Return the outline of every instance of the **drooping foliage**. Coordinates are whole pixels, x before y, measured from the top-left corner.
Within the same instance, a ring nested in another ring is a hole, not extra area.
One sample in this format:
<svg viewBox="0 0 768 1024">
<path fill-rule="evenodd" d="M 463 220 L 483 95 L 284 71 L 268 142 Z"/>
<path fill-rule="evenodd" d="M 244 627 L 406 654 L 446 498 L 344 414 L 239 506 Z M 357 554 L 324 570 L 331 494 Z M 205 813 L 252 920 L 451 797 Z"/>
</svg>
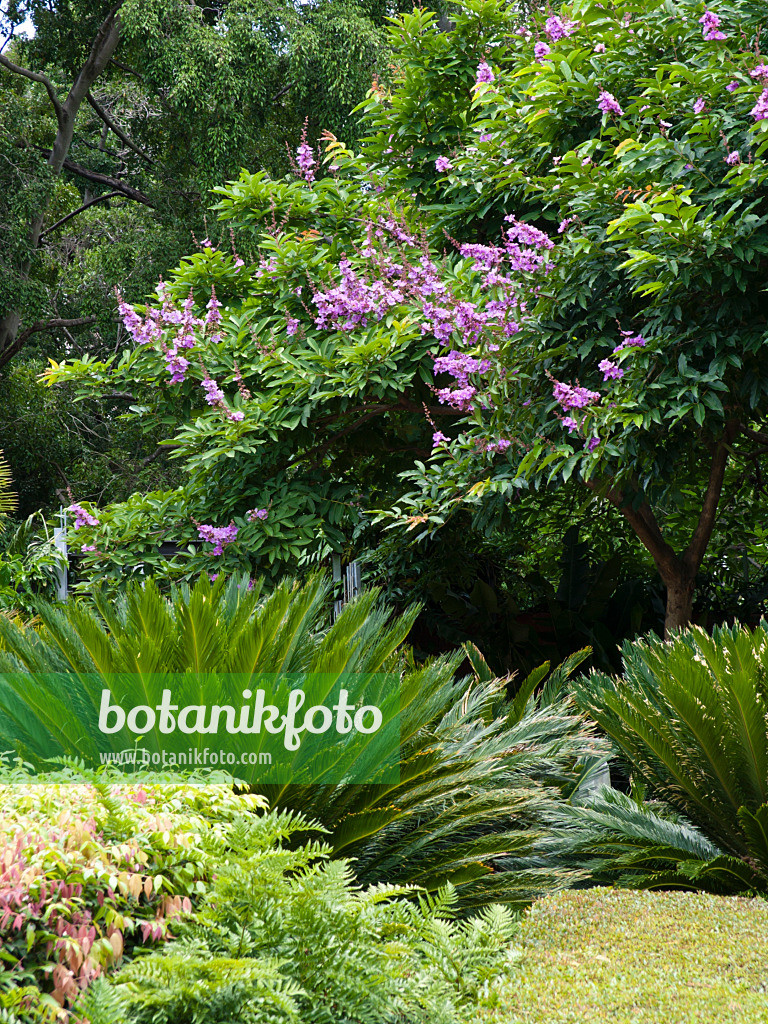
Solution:
<svg viewBox="0 0 768 1024">
<path fill-rule="evenodd" d="M 451 880 L 464 907 L 500 899 L 521 904 L 547 890 L 569 884 L 578 876 L 546 859 L 554 844 L 541 821 L 552 800 L 586 786 L 606 750 L 568 701 L 553 698 L 588 651 L 573 656 L 552 674 L 541 697 L 533 692 L 547 678 L 548 663 L 534 670 L 509 700 L 506 679 L 496 679 L 476 650 L 468 649 L 475 678 L 456 676 L 464 652 L 433 659 L 418 667 L 409 655 L 397 653 L 419 609 L 392 619 L 371 590 L 346 607 L 329 627 L 329 587 L 318 578 L 303 586 L 284 584 L 265 598 L 236 579 L 210 584 L 204 576 L 192 591 L 183 588 L 164 599 L 151 581 L 128 588 L 114 603 L 97 594 L 93 608 L 83 602 L 63 608 L 39 604 L 40 626 L 33 630 L 0 618 L 0 735 L 6 749 L 14 749 L 39 767 L 52 757 L 80 756 L 100 763 L 92 738 L 97 735 L 103 686 L 116 687 L 121 706 L 154 705 L 160 694 L 157 673 L 190 673 L 215 688 L 215 674 L 236 673 L 243 684 L 266 673 L 393 673 L 400 683 L 400 781 L 371 776 L 334 786 L 254 785 L 275 807 L 300 811 L 327 827 L 335 856 L 355 856 L 361 882 L 415 882 L 431 890 Z M 113 736 L 116 752 L 125 746 L 119 734 Z"/>
</svg>

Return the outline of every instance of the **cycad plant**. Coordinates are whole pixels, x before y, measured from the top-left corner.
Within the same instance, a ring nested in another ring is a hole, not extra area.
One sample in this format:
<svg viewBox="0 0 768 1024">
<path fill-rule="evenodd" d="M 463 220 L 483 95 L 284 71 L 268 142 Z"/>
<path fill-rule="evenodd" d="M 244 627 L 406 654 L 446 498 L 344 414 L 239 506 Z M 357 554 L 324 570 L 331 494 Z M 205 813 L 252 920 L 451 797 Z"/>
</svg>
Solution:
<svg viewBox="0 0 768 1024">
<path fill-rule="evenodd" d="M 284 583 L 266 597 L 237 580 L 212 584 L 203 576 L 194 589 L 180 588 L 165 598 L 151 581 L 130 587 L 113 603 L 97 593 L 92 605 L 84 602 L 60 608 L 40 603 L 41 626 L 34 632 L 0 620 L 0 743 L 23 748 L 27 760 L 74 753 L 64 742 L 69 735 L 83 742 L 84 722 L 94 721 L 102 677 L 124 673 L 136 692 L 123 703 L 145 704 L 144 686 L 156 672 L 257 674 L 284 671 L 389 673 L 400 683 L 400 780 L 393 783 L 343 783 L 321 786 L 261 786 L 260 791 L 279 809 L 297 810 L 326 826 L 335 857 L 354 857 L 361 882 L 414 882 L 433 891 L 449 880 L 455 885 L 464 907 L 499 898 L 522 903 L 552 888 L 569 884 L 573 876 L 552 864 L 553 840 L 541 824 L 543 812 L 561 792 L 569 794 L 586 780 L 605 750 L 568 698 L 556 699 L 563 681 L 585 655 L 584 651 L 559 668 L 538 696 L 533 693 L 546 677 L 548 666 L 540 667 L 526 679 L 511 702 L 506 695 L 507 680 L 494 679 L 477 651 L 469 650 L 475 675 L 461 679 L 456 674 L 463 652 L 418 666 L 402 646 L 419 608 L 394 617 L 372 590 L 362 595 L 329 625 L 329 584 L 317 577 L 303 585 Z"/>
<path fill-rule="evenodd" d="M 596 671 L 575 685 L 576 702 L 605 730 L 630 763 L 637 794 L 645 792 L 659 803 L 649 806 L 612 795 L 594 802 L 584 813 L 577 808 L 570 814 L 593 832 L 585 846 L 609 858 L 628 884 L 706 888 L 726 892 L 768 891 L 768 624 L 762 623 L 754 632 L 739 626 L 716 628 L 711 637 L 697 626 L 664 642 L 655 638 L 623 645 L 624 675 L 615 679 Z"/>
<path fill-rule="evenodd" d="M 269 787 L 263 791 L 273 806 L 298 811 L 328 827 L 334 856 L 353 857 L 357 876 L 362 883 L 415 883 L 433 892 L 448 879 L 456 886 L 464 907 L 496 900 L 520 904 L 576 880 L 577 875 L 560 868 L 558 842 L 542 826 L 542 819 L 561 798 L 586 789 L 591 775 L 605 763 L 606 748 L 585 725 L 562 690 L 566 678 L 590 652 L 578 652 L 556 669 L 542 688 L 549 666 L 542 665 L 528 676 L 511 701 L 507 696 L 508 679 L 494 678 L 476 648 L 465 648 L 475 671 L 474 678 L 455 677 L 463 653 L 437 659 L 417 668 L 410 660 L 401 676 L 401 776 L 398 784 L 313 787 Z"/>
</svg>

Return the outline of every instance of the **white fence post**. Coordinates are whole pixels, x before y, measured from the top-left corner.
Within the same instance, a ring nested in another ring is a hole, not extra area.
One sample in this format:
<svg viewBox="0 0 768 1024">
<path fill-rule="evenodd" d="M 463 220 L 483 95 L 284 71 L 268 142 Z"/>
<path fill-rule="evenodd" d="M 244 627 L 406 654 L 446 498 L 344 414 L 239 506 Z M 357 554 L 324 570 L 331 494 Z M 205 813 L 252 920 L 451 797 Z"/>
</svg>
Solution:
<svg viewBox="0 0 768 1024">
<path fill-rule="evenodd" d="M 57 595 L 59 600 L 64 601 L 68 600 L 68 549 L 66 535 L 67 528 L 66 523 L 66 511 L 62 505 L 59 513 L 60 525 L 54 528 L 53 543 L 55 547 L 63 556 L 64 560 L 64 564 L 56 567 L 57 589 Z"/>
</svg>

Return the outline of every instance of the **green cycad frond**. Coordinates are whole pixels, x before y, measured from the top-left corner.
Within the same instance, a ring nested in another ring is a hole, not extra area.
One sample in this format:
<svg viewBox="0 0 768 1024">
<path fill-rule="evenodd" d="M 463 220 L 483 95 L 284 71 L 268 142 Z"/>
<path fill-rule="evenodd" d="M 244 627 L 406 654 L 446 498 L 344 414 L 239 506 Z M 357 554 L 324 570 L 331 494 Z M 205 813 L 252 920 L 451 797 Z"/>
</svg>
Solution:
<svg viewBox="0 0 768 1024">
<path fill-rule="evenodd" d="M 716 628 L 711 637 L 697 627 L 680 634 L 664 644 L 656 638 L 624 645 L 624 677 L 615 679 L 595 672 L 575 686 L 578 705 L 598 722 L 630 761 L 636 780 L 688 819 L 726 858 L 734 858 L 748 868 L 735 872 L 721 861 L 718 875 L 753 879 L 760 873 L 768 890 L 768 821 L 762 809 L 768 802 L 768 626 L 762 624 L 753 632 L 738 626 Z"/>
<path fill-rule="evenodd" d="M 364 884 L 414 882 L 434 892 L 449 880 L 456 888 L 463 909 L 499 900 L 521 905 L 545 891 L 571 883 L 577 876 L 560 870 L 555 857 L 542 856 L 542 847 L 552 850 L 541 821 L 559 787 L 565 788 L 578 776 L 578 765 L 584 757 L 605 755 L 605 748 L 576 713 L 572 700 L 565 698 L 559 705 L 547 705 L 530 693 L 524 706 L 506 700 L 507 679 L 493 679 L 476 651 L 474 665 L 481 672 L 472 679 L 457 679 L 455 673 L 463 653 L 433 659 L 402 677 L 401 759 L 400 782 L 385 786 L 267 787 L 265 794 L 273 805 L 292 808 L 322 821 L 329 830 L 334 856 L 355 857 L 356 873 Z M 540 682 L 547 672 L 537 673 Z"/>
<path fill-rule="evenodd" d="M 17 509 L 17 499 L 15 493 L 11 490 L 12 482 L 10 467 L 3 457 L 2 449 L 0 451 L 0 530 L 4 529 L 4 518 Z"/>
</svg>

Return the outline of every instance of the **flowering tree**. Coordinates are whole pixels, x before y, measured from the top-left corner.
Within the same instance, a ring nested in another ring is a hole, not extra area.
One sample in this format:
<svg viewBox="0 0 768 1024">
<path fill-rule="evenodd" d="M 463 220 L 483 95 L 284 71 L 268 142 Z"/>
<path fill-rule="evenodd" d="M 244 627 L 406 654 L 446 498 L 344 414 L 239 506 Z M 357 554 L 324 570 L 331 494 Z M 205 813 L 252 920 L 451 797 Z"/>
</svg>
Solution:
<svg viewBox="0 0 768 1024">
<path fill-rule="evenodd" d="M 711 537 L 729 465 L 757 460 L 768 443 L 762 428 L 768 392 L 762 283 L 766 257 L 764 128 L 768 121 L 768 71 L 756 50 L 761 10 L 749 2 L 722 3 L 715 12 L 693 3 L 616 5 L 581 2 L 519 28 L 501 3 L 466 0 L 453 33 L 437 33 L 432 15 L 418 10 L 395 27 L 401 79 L 390 94 L 375 88 L 366 107 L 375 133 L 357 158 L 332 141 L 323 178 L 306 143 L 298 152 L 297 181 L 279 184 L 248 173 L 222 191 L 219 214 L 261 241 L 261 262 L 248 267 L 206 246 L 179 269 L 147 311 L 122 310 L 137 346 L 116 367 L 83 363 L 53 370 L 51 380 L 75 376 L 87 387 L 139 381 L 159 393 L 150 415 L 184 421 L 171 441 L 191 474 L 179 508 L 218 509 L 217 529 L 246 529 L 249 504 L 268 513 L 247 529 L 271 530 L 297 552 L 320 527 L 328 533 L 332 503 L 360 499 L 361 459 L 343 469 L 345 447 L 365 423 L 389 434 L 430 429 L 433 455 L 407 474 L 417 487 L 393 506 L 391 478 L 399 463 L 389 458 L 378 505 L 393 522 L 437 530 L 457 504 L 575 480 L 617 509 L 653 558 L 668 591 L 667 629 L 690 621 L 695 578 Z M 412 458 L 423 438 L 404 446 Z"/>
<path fill-rule="evenodd" d="M 424 18 L 404 19 L 400 33 L 405 68 L 400 88 L 369 111 L 394 138 L 386 145 L 373 143 L 379 160 L 391 163 L 390 187 L 427 190 L 422 171 L 434 154 L 415 162 L 414 137 L 426 137 L 425 120 L 452 167 L 441 183 L 442 224 L 460 237 L 492 233 L 510 208 L 522 219 L 550 229 L 537 251 L 548 254 L 538 278 L 526 285 L 518 279 L 517 330 L 494 358 L 494 371 L 472 381 L 473 426 L 434 465 L 411 474 L 420 487 L 401 507 L 429 523 L 446 515 L 447 501 L 431 496 L 435 479 L 463 498 L 576 479 L 616 506 L 652 556 L 668 592 L 667 629 L 690 621 L 695 578 L 711 537 L 729 461 L 742 468 L 735 483 L 742 486 L 768 440 L 761 427 L 766 411 L 768 367 L 762 354 L 767 322 L 761 282 L 766 265 L 764 129 L 768 123 L 768 67 L 759 54 L 761 6 L 750 3 L 720 4 L 715 12 L 693 3 L 624 5 L 577 3 L 518 30 L 515 51 L 477 67 L 474 118 L 463 133 L 454 132 L 450 116 L 434 121 L 437 105 L 416 107 L 408 91 L 422 76 L 436 75 L 435 42 Z M 506 458 L 481 470 L 474 449 L 495 431 L 512 444 Z M 474 254 L 492 278 L 503 257 L 497 246 Z M 682 525 L 675 513 L 684 504 L 689 514 Z M 467 6 L 482 20 L 482 7 Z"/>
</svg>

